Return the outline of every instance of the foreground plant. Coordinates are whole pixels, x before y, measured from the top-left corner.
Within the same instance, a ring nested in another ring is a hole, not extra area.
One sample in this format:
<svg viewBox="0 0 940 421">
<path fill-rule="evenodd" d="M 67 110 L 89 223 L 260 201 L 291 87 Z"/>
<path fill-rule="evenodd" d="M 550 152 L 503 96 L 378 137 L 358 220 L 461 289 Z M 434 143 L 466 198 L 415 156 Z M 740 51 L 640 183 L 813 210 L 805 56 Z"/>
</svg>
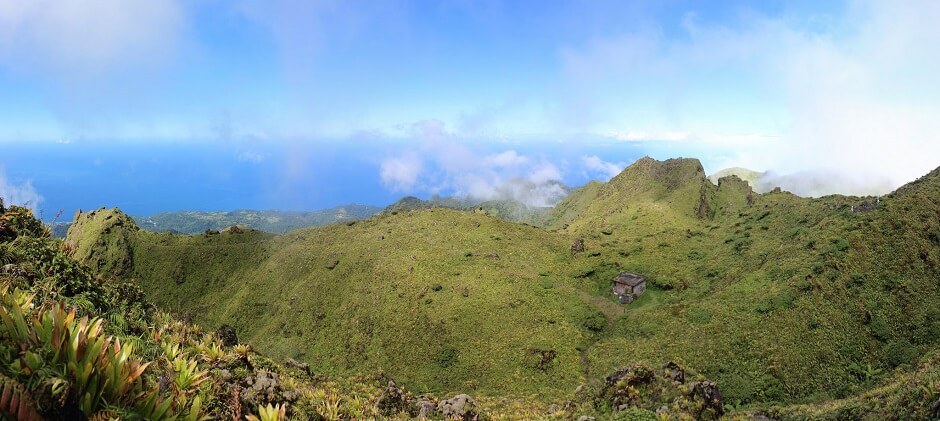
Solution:
<svg viewBox="0 0 940 421">
<path fill-rule="evenodd" d="M 142 361 L 135 356 L 133 347 L 105 334 L 102 319 L 85 317 L 78 320 L 74 309 L 67 310 L 63 302 L 34 308 L 32 296 L 18 290 L 10 292 L 4 288 L 0 293 L 0 355 L 6 362 L 0 404 L 0 410 L 16 418 L 27 418 L 40 412 L 61 413 L 80 412 L 90 418 L 103 417 L 108 418 L 115 414 L 134 415 L 150 419 L 166 419 L 175 402 L 160 397 L 158 387 L 147 387 L 142 377 L 151 363 Z M 195 370 L 194 363 L 179 365 L 186 379 L 177 384 L 182 393 L 200 384 L 206 375 Z M 40 409 L 30 398 L 30 389 L 52 398 Z M 176 408 L 193 407 L 198 411 L 201 402 L 196 398 L 189 406 L 185 401 L 177 402 Z"/>
</svg>

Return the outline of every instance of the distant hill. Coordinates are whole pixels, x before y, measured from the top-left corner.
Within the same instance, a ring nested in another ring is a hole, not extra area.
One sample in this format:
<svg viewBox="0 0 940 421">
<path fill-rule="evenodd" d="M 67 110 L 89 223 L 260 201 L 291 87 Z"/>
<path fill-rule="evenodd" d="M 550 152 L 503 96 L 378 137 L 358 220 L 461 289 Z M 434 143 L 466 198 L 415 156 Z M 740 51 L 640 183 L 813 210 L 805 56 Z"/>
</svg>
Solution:
<svg viewBox="0 0 940 421">
<path fill-rule="evenodd" d="M 53 238 L 65 238 L 69 228 L 72 222 L 63 222 L 57 221 L 49 224 L 48 225 Z"/>
<path fill-rule="evenodd" d="M 718 171 L 715 173 L 708 176 L 708 180 L 717 185 L 719 179 L 730 175 L 734 175 L 748 183 L 753 188 L 757 189 L 761 183 L 762 179 L 767 173 L 765 172 L 760 172 L 740 167 L 731 167 Z"/>
<path fill-rule="evenodd" d="M 520 201 L 512 199 L 476 200 L 467 198 L 443 197 L 434 197 L 428 200 L 424 200 L 411 196 L 407 196 L 390 205 L 383 210 L 385 214 L 424 209 L 441 208 L 469 211 L 478 211 L 507 221 L 539 226 L 544 226 L 553 207 L 546 207 L 530 206 Z M 565 191 L 570 193 L 571 189 L 566 186 Z"/>
<path fill-rule="evenodd" d="M 283 233 L 297 229 L 314 226 L 320 226 L 335 223 L 366 219 L 380 212 L 383 208 L 366 205 L 351 204 L 332 208 L 314 211 L 240 210 L 221 212 L 184 211 L 159 213 L 149 216 L 133 216 L 135 223 L 141 228 L 149 231 L 182 234 L 198 234 L 210 230 L 217 231 L 233 225 L 240 225 L 270 233 Z M 71 223 L 57 222 L 50 225 L 53 237 L 64 239 Z"/>
</svg>

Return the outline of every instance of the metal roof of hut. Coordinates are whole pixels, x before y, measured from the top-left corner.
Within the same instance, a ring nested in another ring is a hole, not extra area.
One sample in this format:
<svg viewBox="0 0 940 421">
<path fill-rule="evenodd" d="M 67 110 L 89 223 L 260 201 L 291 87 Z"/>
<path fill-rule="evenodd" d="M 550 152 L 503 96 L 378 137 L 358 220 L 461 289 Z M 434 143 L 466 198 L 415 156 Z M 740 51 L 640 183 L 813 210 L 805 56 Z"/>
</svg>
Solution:
<svg viewBox="0 0 940 421">
<path fill-rule="evenodd" d="M 634 273 L 628 272 L 623 272 L 613 279 L 613 282 L 618 283 L 624 284 L 632 287 L 640 284 L 646 282 L 646 277 Z"/>
</svg>

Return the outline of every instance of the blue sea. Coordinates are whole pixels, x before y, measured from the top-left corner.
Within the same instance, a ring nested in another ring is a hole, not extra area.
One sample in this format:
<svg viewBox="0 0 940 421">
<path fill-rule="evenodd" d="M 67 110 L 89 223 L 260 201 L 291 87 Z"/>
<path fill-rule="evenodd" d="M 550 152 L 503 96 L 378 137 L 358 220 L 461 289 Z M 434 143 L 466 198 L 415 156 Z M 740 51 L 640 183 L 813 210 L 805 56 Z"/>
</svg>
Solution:
<svg viewBox="0 0 940 421">
<path fill-rule="evenodd" d="M 244 209 L 314 210 L 352 203 L 385 206 L 408 194 L 426 198 L 431 194 L 426 191 L 392 191 L 380 181 L 380 166 L 383 159 L 407 151 L 411 144 L 401 141 L 351 140 L 333 141 L 232 143 L 221 141 L 95 141 L 81 140 L 67 143 L 41 142 L 0 143 L 0 171 L 4 171 L 9 184 L 20 185 L 28 180 L 43 198 L 38 207 L 43 219 L 50 222 L 59 211 L 63 212 L 62 220 L 69 220 L 76 209 L 118 207 L 131 215 L 148 215 L 159 212 L 186 210 L 216 211 Z M 647 145 L 625 143 L 585 148 L 574 142 L 523 142 L 518 144 L 482 143 L 471 146 L 480 155 L 510 150 L 556 164 L 561 170 L 564 184 L 576 186 L 598 177 L 579 169 L 576 164 L 582 155 L 597 155 L 607 161 L 629 163 L 649 152 Z"/>
</svg>

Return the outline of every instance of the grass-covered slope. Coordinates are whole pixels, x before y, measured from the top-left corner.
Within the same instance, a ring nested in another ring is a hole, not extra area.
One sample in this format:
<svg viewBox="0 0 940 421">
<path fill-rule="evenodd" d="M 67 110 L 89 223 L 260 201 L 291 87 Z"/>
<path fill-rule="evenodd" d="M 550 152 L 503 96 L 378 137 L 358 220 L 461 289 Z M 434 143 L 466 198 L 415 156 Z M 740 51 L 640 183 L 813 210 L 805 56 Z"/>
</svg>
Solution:
<svg viewBox="0 0 940 421">
<path fill-rule="evenodd" d="M 576 408 L 546 412 L 547 403 L 496 398 L 456 396 L 449 400 L 437 394 L 417 394 L 399 387 L 380 371 L 352 377 L 327 376 L 311 371 L 309 365 L 287 359 L 281 363 L 253 352 L 249 345 L 241 344 L 230 328 L 208 331 L 158 310 L 146 301 L 137 285 L 108 276 L 108 264 L 93 271 L 70 257 L 77 249 L 49 236 L 48 230 L 25 207 L 5 207 L 0 197 L 0 419 L 43 420 L 101 419 L 162 420 L 240 419 L 274 421 L 293 419 L 339 420 L 360 419 L 522 419 L 571 417 Z M 119 212 L 100 210 L 86 216 L 77 226 L 90 223 L 85 232 L 99 237 L 113 234 L 122 227 L 102 223 L 127 218 Z M 695 403 L 692 395 L 683 402 Z"/>
<path fill-rule="evenodd" d="M 814 402 L 861 393 L 940 345 L 940 259 L 940 170 L 881 199 L 833 196 L 807 200 L 782 191 L 759 195 L 737 176 L 710 183 L 697 160 L 681 159 L 660 162 L 645 157 L 606 184 L 589 185 L 562 202 L 552 215 L 559 231 L 547 231 L 469 212 L 435 209 L 389 214 L 364 221 L 296 231 L 279 237 L 250 232 L 184 237 L 127 230 L 133 274 L 154 301 L 212 327 L 226 322 L 263 351 L 308 361 L 317 371 L 336 373 L 383 370 L 419 390 L 474 391 L 487 394 L 563 396 L 583 381 L 593 385 L 601 376 L 634 361 L 656 366 L 673 359 L 720 383 L 727 404 L 760 408 L 776 403 Z M 617 304 L 609 294 L 610 279 L 624 269 L 649 276 L 650 289 L 629 307 Z M 583 238 L 587 251 L 572 255 L 569 248 L 574 238 Z M 91 238 L 91 244 L 111 244 L 111 239 Z"/>
<path fill-rule="evenodd" d="M 606 289 L 611 275 L 622 269 L 649 275 L 654 289 L 664 289 L 656 304 L 630 310 L 614 323 L 612 332 L 589 350 L 595 372 L 603 372 L 616 367 L 624 354 L 652 362 L 675 357 L 719 381 L 730 402 L 751 402 L 816 400 L 847 396 L 873 383 L 881 374 L 903 365 L 938 345 L 940 298 L 937 284 L 940 249 L 940 177 L 936 171 L 882 199 L 832 196 L 809 200 L 784 193 L 754 195 L 743 181 L 730 176 L 713 187 L 689 163 L 640 161 L 602 188 L 597 199 L 566 229 L 570 235 L 584 235 L 588 248 L 601 254 L 582 257 L 581 268 L 603 268 L 593 278 L 598 291 Z"/>
<path fill-rule="evenodd" d="M 480 212 L 508 221 L 538 226 L 544 226 L 553 208 L 547 207 L 530 206 L 517 200 L 511 199 L 478 200 L 469 198 L 445 197 L 434 197 L 429 200 L 424 200 L 411 196 L 407 196 L 384 208 L 383 213 L 389 214 L 423 209 L 442 208 Z M 568 187 L 562 186 L 567 191 Z"/>
<path fill-rule="evenodd" d="M 569 223 L 580 215 L 593 201 L 597 197 L 597 193 L 604 184 L 597 181 L 592 181 L 587 184 L 574 190 L 563 200 L 554 207 L 545 218 L 543 226 L 549 229 L 557 229 L 566 228 Z"/>
<path fill-rule="evenodd" d="M 353 204 L 314 211 L 239 210 L 224 212 L 172 212 L 160 213 L 145 217 L 135 217 L 135 222 L 143 229 L 158 232 L 171 232 L 185 234 L 193 234 L 202 233 L 207 230 L 220 230 L 233 225 L 244 225 L 254 229 L 272 233 L 284 233 L 296 229 L 369 218 L 383 210 L 379 207 Z"/>
<path fill-rule="evenodd" d="M 344 206 L 312 211 L 240 210 L 220 212 L 183 211 L 158 213 L 150 216 L 132 216 L 135 223 L 143 229 L 155 232 L 166 232 L 180 234 L 199 234 L 208 231 L 217 231 L 233 225 L 240 225 L 271 233 L 284 233 L 292 230 L 314 226 L 320 226 L 335 223 L 366 219 L 380 212 L 383 208 L 367 205 L 350 204 Z M 71 222 L 51 222 L 49 226 L 53 238 L 66 238 Z"/>
<path fill-rule="evenodd" d="M 578 349 L 599 328 L 596 311 L 569 285 L 563 259 L 567 254 L 570 240 L 534 227 L 514 224 L 481 214 L 441 209 L 433 209 L 377 217 L 370 220 L 295 231 L 279 237 L 251 231 L 193 236 L 178 236 L 134 230 L 119 234 L 132 236 L 133 276 L 155 303 L 209 326 L 231 325 L 261 352 L 277 357 L 291 357 L 309 362 L 315 371 L 345 374 L 382 371 L 418 389 L 442 391 L 479 391 L 492 394 L 557 396 L 573 389 L 582 382 L 582 361 Z M 121 213 L 113 210 L 93 216 L 95 221 Z"/>
</svg>

